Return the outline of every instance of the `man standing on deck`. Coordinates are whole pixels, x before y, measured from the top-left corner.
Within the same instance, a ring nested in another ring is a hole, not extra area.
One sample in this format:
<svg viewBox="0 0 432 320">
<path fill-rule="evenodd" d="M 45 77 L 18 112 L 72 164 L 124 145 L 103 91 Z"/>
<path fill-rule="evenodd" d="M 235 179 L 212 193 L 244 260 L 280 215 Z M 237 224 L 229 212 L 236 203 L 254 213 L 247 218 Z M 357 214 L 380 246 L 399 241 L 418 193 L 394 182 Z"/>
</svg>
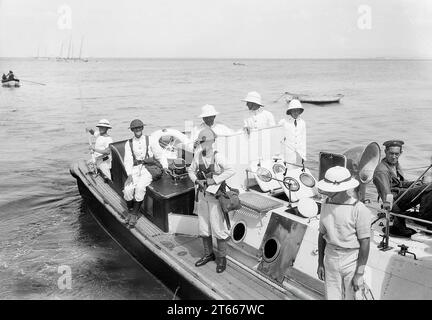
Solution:
<svg viewBox="0 0 432 320">
<path fill-rule="evenodd" d="M 161 153 L 156 153 L 150 144 L 148 137 L 143 135 L 143 131 L 144 123 L 138 119 L 134 119 L 130 125 L 130 130 L 134 132 L 134 137 L 125 143 L 125 148 L 124 165 L 128 177 L 125 183 L 123 193 L 127 204 L 128 210 L 125 223 L 130 227 L 134 227 L 138 219 L 139 210 L 145 195 L 147 186 L 152 182 L 152 175 L 146 167 L 146 159 L 153 157 L 161 164 L 164 170 L 168 168 L 168 162 L 165 156 Z"/>
<path fill-rule="evenodd" d="M 362 202 L 352 196 L 352 190 L 360 184 L 351 174 L 347 168 L 339 166 L 328 168 L 323 179 L 317 183 L 318 191 L 328 198 L 322 203 L 319 226 L 318 249 L 318 267 L 317 272 L 319 279 L 325 281 L 325 297 L 329 300 L 354 300 L 356 296 L 356 291 L 365 289 L 363 277 L 369 255 L 371 231 L 371 212 Z"/>
<path fill-rule="evenodd" d="M 287 100 L 288 106 L 286 113 L 288 117 L 279 121 L 279 125 L 283 125 L 284 129 L 284 137 L 282 142 L 284 146 L 284 159 L 289 163 L 302 164 L 306 158 L 306 122 L 299 116 L 305 111 L 300 101 L 296 99 L 292 100 L 288 101 Z"/>
<path fill-rule="evenodd" d="M 405 195 L 401 196 L 413 183 L 413 181 L 406 181 L 398 160 L 402 152 L 402 146 L 404 142 L 400 140 L 389 140 L 384 143 L 386 156 L 375 169 L 373 181 L 377 189 L 379 196 L 383 202 L 383 209 L 390 210 L 395 213 L 408 214 L 421 219 L 432 221 L 432 188 L 420 182 L 418 186 L 413 186 Z M 409 237 L 416 232 L 413 229 L 407 228 L 405 222 L 405 218 L 394 217 L 393 224 L 389 229 L 390 234 L 400 236 Z M 386 198 L 387 194 L 392 194 L 396 202 L 391 209 L 389 203 Z M 405 212 L 405 211 L 418 205 L 420 203 L 420 208 L 418 213 Z"/>
<path fill-rule="evenodd" d="M 259 129 L 274 126 L 276 125 L 274 117 L 272 113 L 268 111 L 263 109 L 264 106 L 261 100 L 261 95 L 257 92 L 252 91 L 247 94 L 246 98 L 242 99 L 246 104 L 249 110 L 249 117 L 244 120 L 244 129 L 247 134 L 249 134 L 251 129 Z"/>
<path fill-rule="evenodd" d="M 214 106 L 206 104 L 201 109 L 201 114 L 197 117 L 202 118 L 203 121 L 198 128 L 195 128 L 192 134 L 192 140 L 195 141 L 195 147 L 199 146 L 199 141 L 196 141 L 200 132 L 205 128 L 209 128 L 214 131 L 217 136 L 222 135 L 222 136 L 226 135 L 230 135 L 234 133 L 233 130 L 224 125 L 219 123 L 215 123 L 215 118 L 219 113 Z"/>
</svg>

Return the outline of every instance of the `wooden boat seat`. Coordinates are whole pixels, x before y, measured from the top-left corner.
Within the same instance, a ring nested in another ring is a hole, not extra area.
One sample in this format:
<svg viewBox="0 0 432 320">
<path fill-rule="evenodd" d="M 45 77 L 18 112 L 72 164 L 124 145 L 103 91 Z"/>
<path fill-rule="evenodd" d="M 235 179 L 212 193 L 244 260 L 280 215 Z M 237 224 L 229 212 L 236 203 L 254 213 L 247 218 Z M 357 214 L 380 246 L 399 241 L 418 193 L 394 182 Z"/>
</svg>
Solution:
<svg viewBox="0 0 432 320">
<path fill-rule="evenodd" d="M 284 205 L 280 202 L 253 192 L 246 192 L 239 195 L 240 202 L 243 207 L 247 208 L 256 212 L 260 215 L 269 211 L 283 206 Z"/>
<path fill-rule="evenodd" d="M 172 213 L 189 215 L 193 215 L 195 189 L 192 181 L 186 176 L 176 182 L 169 175 L 163 175 L 160 179 L 151 183 L 148 187 L 144 201 L 140 210 L 144 215 L 148 219 L 165 232 L 169 232 L 168 214 Z M 112 153 L 112 166 L 111 171 L 113 187 L 119 195 L 123 198 L 123 189 L 127 176 L 123 161 L 125 150 L 125 144 L 127 140 L 115 142 L 110 145 Z"/>
</svg>

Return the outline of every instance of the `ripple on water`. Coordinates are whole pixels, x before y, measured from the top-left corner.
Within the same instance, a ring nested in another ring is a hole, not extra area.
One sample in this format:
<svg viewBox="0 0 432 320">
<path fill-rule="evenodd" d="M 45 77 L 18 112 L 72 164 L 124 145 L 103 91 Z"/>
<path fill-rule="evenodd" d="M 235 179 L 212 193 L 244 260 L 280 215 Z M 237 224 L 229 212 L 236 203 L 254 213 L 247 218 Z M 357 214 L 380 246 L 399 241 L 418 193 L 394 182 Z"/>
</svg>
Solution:
<svg viewBox="0 0 432 320">
<path fill-rule="evenodd" d="M 286 117 L 286 105 L 282 100 L 278 103 L 270 103 L 285 91 L 327 93 L 344 93 L 343 103 L 321 106 L 305 105 L 305 111 L 302 115 L 307 124 L 308 163 L 312 163 L 311 171 L 317 173 L 319 151 L 341 153 L 351 147 L 376 140 L 381 146 L 383 141 L 394 138 L 405 139 L 406 146 L 401 162 L 406 169 L 429 165 L 431 147 L 430 104 L 432 97 L 431 61 L 303 60 L 250 60 L 244 68 L 233 68 L 232 62 L 223 60 L 103 60 L 80 64 L 58 63 L 49 61 L 1 59 L 15 70 L 20 68 L 23 78 L 35 74 L 48 86 L 25 85 L 16 90 L 2 90 L 0 102 L 0 178 L 0 299 L 18 298 L 23 299 L 122 299 L 171 298 L 172 294 L 148 273 L 131 260 L 101 229 L 82 207 L 75 180 L 69 175 L 69 164 L 88 155 L 88 136 L 83 128 L 92 127 L 102 118 L 108 118 L 113 126 L 111 133 L 114 140 L 127 139 L 131 134 L 128 128 L 131 119 L 141 117 L 147 125 L 146 133 L 167 125 L 183 130 L 184 120 L 193 120 L 197 126 L 201 120 L 197 118 L 201 106 L 207 103 L 214 104 L 220 113 L 217 120 L 234 129 L 240 128 L 247 113 L 247 107 L 240 101 L 248 91 L 257 90 L 277 120 Z M 73 276 L 73 290 L 58 290 L 58 265 L 70 265 Z M 368 188 L 368 197 L 377 199 L 372 183 Z M 403 105 L 402 101 L 410 101 L 410 106 Z"/>
<path fill-rule="evenodd" d="M 80 200 L 75 197 L 74 202 L 67 198 L 57 199 L 44 199 L 26 201 L 36 208 L 37 212 L 31 210 L 23 211 L 20 216 L 10 218 L 0 228 L 0 245 L 2 249 L 0 253 L 0 299 L 162 299 L 170 299 L 172 295 L 159 281 L 132 260 L 97 224 L 81 204 Z M 72 273 L 72 290 L 60 290 L 57 283 L 61 275 L 59 271 L 59 266 L 69 266 Z M 5 229 L 9 229 L 8 237 L 5 237 Z M 62 211 L 62 207 L 67 209 Z"/>
</svg>

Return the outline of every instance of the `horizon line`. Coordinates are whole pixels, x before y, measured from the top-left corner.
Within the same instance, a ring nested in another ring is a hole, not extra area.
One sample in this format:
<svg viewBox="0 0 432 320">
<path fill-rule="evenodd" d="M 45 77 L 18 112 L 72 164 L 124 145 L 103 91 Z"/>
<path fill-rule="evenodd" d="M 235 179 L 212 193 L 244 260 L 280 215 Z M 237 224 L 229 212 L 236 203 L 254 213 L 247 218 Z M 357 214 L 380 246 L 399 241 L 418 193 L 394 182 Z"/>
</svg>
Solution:
<svg viewBox="0 0 432 320">
<path fill-rule="evenodd" d="M 145 60 L 432 60 L 432 57 L 388 57 L 336 57 L 332 58 L 326 57 L 316 58 L 318 57 L 303 58 L 282 58 L 278 57 L 266 58 L 252 58 L 230 57 L 163 57 L 131 57 L 121 56 L 117 57 L 113 56 L 96 56 L 92 57 L 88 56 L 80 59 L 112 59 L 136 60 L 140 59 Z M 33 56 L 0 56 L 0 59 L 61 59 L 72 60 L 81 58 L 68 58 L 55 56 L 34 57 Z"/>
</svg>

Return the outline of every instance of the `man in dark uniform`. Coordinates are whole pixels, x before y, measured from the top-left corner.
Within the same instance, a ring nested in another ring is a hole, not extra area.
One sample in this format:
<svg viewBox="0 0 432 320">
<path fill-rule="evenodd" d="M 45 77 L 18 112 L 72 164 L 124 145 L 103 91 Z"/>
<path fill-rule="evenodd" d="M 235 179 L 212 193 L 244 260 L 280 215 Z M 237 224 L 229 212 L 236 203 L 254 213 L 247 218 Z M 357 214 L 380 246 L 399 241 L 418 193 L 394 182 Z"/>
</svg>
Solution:
<svg viewBox="0 0 432 320">
<path fill-rule="evenodd" d="M 373 182 L 377 189 L 379 196 L 383 201 L 383 208 L 387 210 L 391 209 L 392 212 L 397 213 L 409 214 L 417 218 L 432 221 L 432 188 L 421 182 L 411 188 L 406 194 L 401 197 L 405 190 L 413 184 L 413 181 L 406 181 L 398 160 L 402 152 L 402 146 L 404 142 L 400 140 L 390 140 L 384 142 L 385 150 L 385 157 L 376 168 L 374 172 Z M 394 217 L 394 222 L 389 231 L 393 235 L 409 237 L 416 231 L 406 227 L 404 218 Z M 387 194 L 392 194 L 395 200 L 399 201 L 390 208 L 390 203 L 386 199 Z M 418 205 L 420 203 L 420 208 L 418 213 L 407 213 L 405 211 Z"/>
</svg>

